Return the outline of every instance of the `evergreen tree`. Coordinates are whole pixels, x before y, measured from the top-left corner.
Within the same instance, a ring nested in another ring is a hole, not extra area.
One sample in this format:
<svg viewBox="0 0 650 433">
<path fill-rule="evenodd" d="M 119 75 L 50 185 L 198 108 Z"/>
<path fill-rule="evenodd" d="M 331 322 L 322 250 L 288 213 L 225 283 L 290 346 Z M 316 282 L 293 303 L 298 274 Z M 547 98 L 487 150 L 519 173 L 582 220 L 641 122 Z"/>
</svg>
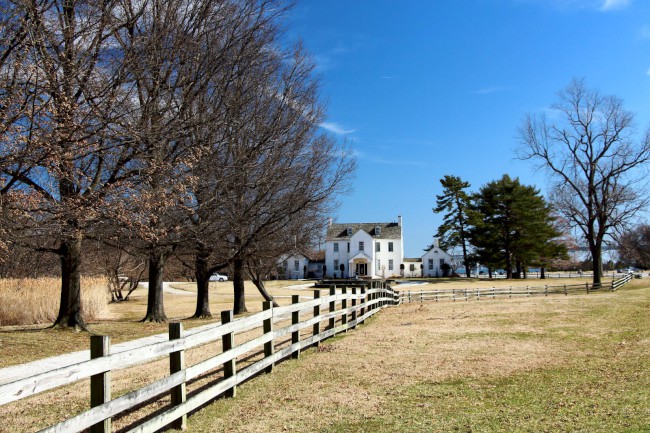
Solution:
<svg viewBox="0 0 650 433">
<path fill-rule="evenodd" d="M 471 227 L 468 233 L 472 244 L 476 249 L 476 255 L 489 266 L 504 266 L 507 278 L 520 278 L 527 265 L 544 262 L 550 257 L 561 253 L 561 249 L 552 241 L 560 235 L 553 225 L 554 220 L 550 208 L 538 190 L 531 186 L 522 185 L 517 178 L 513 179 L 506 174 L 500 179 L 489 183 L 481 188 L 478 194 L 473 197 L 473 204 L 470 216 Z"/>
<path fill-rule="evenodd" d="M 439 237 L 444 248 L 461 246 L 463 254 L 463 263 L 468 279 L 470 276 L 470 271 L 467 248 L 468 212 L 470 208 L 470 196 L 464 191 L 471 186 L 468 182 L 462 181 L 460 177 L 454 176 L 446 175 L 440 181 L 443 188 L 443 195 L 436 195 L 436 207 L 432 210 L 436 213 L 445 212 L 443 219 L 443 224 L 439 226 L 436 236 Z"/>
</svg>

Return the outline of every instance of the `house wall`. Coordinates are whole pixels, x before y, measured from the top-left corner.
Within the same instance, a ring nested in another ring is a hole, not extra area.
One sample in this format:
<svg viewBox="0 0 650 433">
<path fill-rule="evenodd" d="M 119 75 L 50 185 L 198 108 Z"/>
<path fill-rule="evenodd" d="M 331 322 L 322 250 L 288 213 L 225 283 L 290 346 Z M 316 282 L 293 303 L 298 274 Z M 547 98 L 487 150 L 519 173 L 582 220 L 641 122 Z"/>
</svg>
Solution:
<svg viewBox="0 0 650 433">
<path fill-rule="evenodd" d="M 308 264 L 308 260 L 305 256 L 299 255 L 293 255 L 281 261 L 283 265 L 284 271 L 284 279 L 302 279 L 306 278 L 304 271 L 305 268 Z"/>
<path fill-rule="evenodd" d="M 423 269 L 425 277 L 440 277 L 444 274 L 441 268 L 441 260 L 444 260 L 444 263 L 451 265 L 451 256 L 443 250 L 435 247 L 425 253 L 422 257 L 422 263 L 424 267 Z M 429 262 L 431 260 L 433 261 L 431 266 Z"/>
<path fill-rule="evenodd" d="M 368 277 L 384 277 L 399 276 L 400 270 L 400 265 L 403 260 L 403 239 L 375 239 L 369 234 L 362 230 L 359 230 L 348 239 L 327 240 L 325 247 L 325 264 L 327 268 L 326 277 L 331 278 L 335 276 L 339 278 L 347 278 L 355 276 L 354 263 L 351 270 L 350 259 L 359 254 L 359 242 L 364 242 L 364 249 L 363 253 L 369 257 L 368 268 Z M 346 266 L 342 276 L 338 267 L 335 267 L 335 260 L 339 265 L 342 263 Z M 389 253 L 389 242 L 393 242 L 393 251 Z M 334 243 L 338 243 L 338 252 L 334 251 Z M 376 245 L 378 242 L 380 246 L 380 251 L 376 252 Z M 391 259 L 393 262 L 393 270 L 389 269 Z M 350 251 L 348 254 L 348 242 L 350 245 Z"/>
</svg>

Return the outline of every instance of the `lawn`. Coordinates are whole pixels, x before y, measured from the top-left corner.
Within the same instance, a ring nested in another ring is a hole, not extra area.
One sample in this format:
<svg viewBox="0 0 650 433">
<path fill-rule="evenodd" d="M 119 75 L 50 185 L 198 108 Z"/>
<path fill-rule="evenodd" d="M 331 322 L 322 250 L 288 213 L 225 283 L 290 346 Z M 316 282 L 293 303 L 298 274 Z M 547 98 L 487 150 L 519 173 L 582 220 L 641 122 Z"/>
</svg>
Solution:
<svg viewBox="0 0 650 433">
<path fill-rule="evenodd" d="M 280 363 L 271 375 L 263 375 L 239 387 L 237 399 L 221 399 L 189 417 L 189 431 L 277 432 L 282 431 L 330 432 L 495 431 L 650 431 L 650 375 L 646 366 L 650 357 L 650 290 L 646 279 L 634 281 L 618 291 L 566 296 L 407 304 L 384 310 L 357 329 L 304 352 L 300 359 Z M 1 364 L 8 365 L 88 347 L 88 334 L 45 329 L 11 330 L 0 331 Z M 0 417 L 12 416 L 17 409 L 22 416 L 1 428 L 10 431 L 31 431 L 87 407 L 87 382 L 8 407 L 0 407 Z M 166 331 L 166 325 L 138 323 L 146 308 L 146 290 L 138 289 L 130 302 L 110 305 L 111 320 L 91 324 L 92 331 L 111 335 L 113 343 Z M 192 284 L 172 284 L 173 291 L 164 296 L 168 316 L 183 319 L 194 313 L 194 290 Z M 162 364 L 116 375 L 116 395 L 165 374 L 167 367 Z M 230 307 L 232 286 L 228 283 L 212 283 L 211 288 L 213 314 Z M 312 296 L 311 288 L 280 281 L 268 287 L 285 305 L 291 294 Z M 412 286 L 413 290 L 478 287 L 478 281 L 440 280 L 428 285 Z M 250 310 L 260 310 L 261 298 L 252 286 L 247 286 L 247 302 Z M 545 284 L 544 280 L 501 281 L 482 284 L 514 286 Z M 208 321 L 183 321 L 188 328 Z"/>
<path fill-rule="evenodd" d="M 650 327 L 650 292 L 645 281 L 635 281 L 618 292 L 575 296 L 406 305 L 384 311 L 366 325 L 315 350 L 307 351 L 300 360 L 283 363 L 272 374 L 261 377 L 240 387 L 237 398 L 221 400 L 193 415 L 189 422 L 189 431 L 278 432 L 282 431 L 331 432 L 535 431 L 634 432 L 650 431 Z"/>
</svg>

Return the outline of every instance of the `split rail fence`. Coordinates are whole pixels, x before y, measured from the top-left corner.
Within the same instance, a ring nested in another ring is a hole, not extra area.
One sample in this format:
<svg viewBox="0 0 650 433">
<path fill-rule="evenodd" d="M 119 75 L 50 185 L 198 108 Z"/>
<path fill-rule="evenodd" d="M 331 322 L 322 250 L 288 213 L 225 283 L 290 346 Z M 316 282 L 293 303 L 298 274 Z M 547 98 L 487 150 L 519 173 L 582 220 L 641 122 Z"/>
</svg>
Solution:
<svg viewBox="0 0 650 433">
<path fill-rule="evenodd" d="M 385 307 L 399 304 L 399 296 L 386 282 L 363 282 L 355 287 L 342 287 L 330 286 L 326 296 L 321 296 L 321 290 L 314 290 L 312 300 L 300 302 L 300 295 L 293 295 L 291 305 L 274 308 L 270 302 L 264 302 L 263 311 L 234 320 L 232 311 L 222 311 L 221 322 L 185 332 L 181 323 L 170 323 L 168 340 L 151 342 L 151 338 L 142 339 L 146 344 L 130 344 L 128 349 L 112 353 L 108 336 L 90 336 L 90 359 L 79 362 L 76 356 L 70 357 L 67 365 L 52 367 L 42 366 L 22 369 L 18 366 L 0 369 L 0 406 L 14 404 L 19 400 L 59 387 L 71 385 L 81 380 L 90 378 L 90 409 L 39 431 L 45 432 L 112 431 L 112 418 L 166 395 L 169 401 L 165 407 L 131 422 L 120 429 L 131 432 L 154 432 L 166 427 L 185 428 L 188 414 L 220 396 L 235 396 L 238 385 L 263 372 L 271 373 L 274 365 L 284 359 L 299 357 L 301 351 L 310 346 L 318 346 L 321 341 L 354 328 Z M 133 366 L 158 362 L 168 358 L 169 374 L 142 387 L 130 391 L 116 398 L 112 398 L 111 373 Z M 186 352 L 193 348 L 211 348 L 220 342 L 222 348 L 216 354 L 191 365 L 186 364 Z M 208 381 L 189 394 L 187 389 L 188 384 L 209 377 Z"/>
<path fill-rule="evenodd" d="M 578 284 L 550 285 L 546 285 L 542 287 L 515 287 L 456 289 L 419 291 L 415 290 L 404 290 L 400 292 L 400 303 L 406 303 L 432 301 L 436 302 L 441 301 L 474 300 L 504 298 L 540 296 L 546 296 L 556 294 L 564 294 L 562 295 L 589 293 L 606 290 L 614 291 L 631 280 L 633 275 L 627 274 L 619 278 L 614 280 L 609 284 L 602 284 L 599 286 L 595 286 L 591 283 Z"/>
</svg>

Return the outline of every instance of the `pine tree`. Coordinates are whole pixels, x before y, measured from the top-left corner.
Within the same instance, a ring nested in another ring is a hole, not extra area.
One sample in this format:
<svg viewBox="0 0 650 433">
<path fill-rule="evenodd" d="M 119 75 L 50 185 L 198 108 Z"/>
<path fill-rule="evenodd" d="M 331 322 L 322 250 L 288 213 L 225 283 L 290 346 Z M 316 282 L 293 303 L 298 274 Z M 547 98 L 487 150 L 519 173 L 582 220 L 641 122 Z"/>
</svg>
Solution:
<svg viewBox="0 0 650 433">
<path fill-rule="evenodd" d="M 488 183 L 473 198 L 473 206 L 470 215 L 471 228 L 468 235 L 476 249 L 476 255 L 488 265 L 505 267 L 507 278 L 520 278 L 527 265 L 548 261 L 549 256 L 561 254 L 561 250 L 553 240 L 560 235 L 553 225 L 554 219 L 551 213 L 551 209 L 535 187 L 522 185 L 517 178 L 513 179 L 505 174 L 501 179 Z"/>
<path fill-rule="evenodd" d="M 462 181 L 460 177 L 454 176 L 446 175 L 440 181 L 443 188 L 443 195 L 436 195 L 436 207 L 432 210 L 436 213 L 445 212 L 443 219 L 443 224 L 438 227 L 437 235 L 441 240 L 442 244 L 444 248 L 459 246 L 462 248 L 463 256 L 463 263 L 465 267 L 466 277 L 470 278 L 470 269 L 468 260 L 467 245 L 468 211 L 470 208 L 470 196 L 464 191 L 471 186 L 468 182 Z"/>
</svg>

